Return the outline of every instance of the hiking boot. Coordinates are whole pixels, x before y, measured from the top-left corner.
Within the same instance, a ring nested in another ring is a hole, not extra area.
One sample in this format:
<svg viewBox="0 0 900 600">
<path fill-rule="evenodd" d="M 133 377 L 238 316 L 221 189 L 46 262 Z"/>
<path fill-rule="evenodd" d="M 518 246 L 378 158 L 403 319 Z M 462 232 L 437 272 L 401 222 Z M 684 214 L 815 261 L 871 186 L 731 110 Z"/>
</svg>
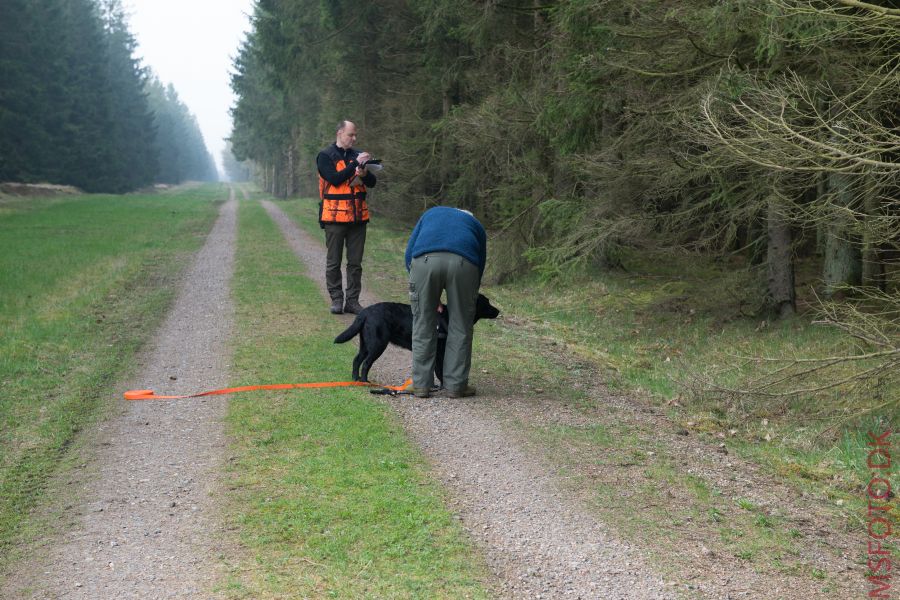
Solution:
<svg viewBox="0 0 900 600">
<path fill-rule="evenodd" d="M 348 313 L 355 314 L 359 314 L 363 309 L 359 302 L 355 300 L 348 300 L 343 308 L 343 312 Z"/>
<path fill-rule="evenodd" d="M 337 300 L 333 300 L 331 304 L 330 311 L 333 314 L 343 314 L 343 301 L 339 299 Z"/>
<path fill-rule="evenodd" d="M 449 390 L 449 396 L 452 398 L 462 398 L 474 396 L 476 395 L 476 388 L 466 385 L 462 389 L 456 390 Z"/>
<path fill-rule="evenodd" d="M 413 388 L 412 387 L 412 391 L 415 397 L 420 398 L 431 398 L 431 392 L 429 389 Z"/>
</svg>

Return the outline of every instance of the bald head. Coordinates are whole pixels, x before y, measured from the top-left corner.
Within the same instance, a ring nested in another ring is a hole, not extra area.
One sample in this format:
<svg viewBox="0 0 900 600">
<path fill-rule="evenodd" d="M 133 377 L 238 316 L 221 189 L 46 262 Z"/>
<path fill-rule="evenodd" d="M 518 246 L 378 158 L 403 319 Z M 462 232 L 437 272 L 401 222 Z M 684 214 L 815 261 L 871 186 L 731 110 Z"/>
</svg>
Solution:
<svg viewBox="0 0 900 600">
<path fill-rule="evenodd" d="M 353 122 L 346 120 L 342 120 L 338 125 L 336 129 L 336 143 L 339 148 L 346 149 L 352 147 L 357 138 L 357 131 L 356 126 Z"/>
</svg>

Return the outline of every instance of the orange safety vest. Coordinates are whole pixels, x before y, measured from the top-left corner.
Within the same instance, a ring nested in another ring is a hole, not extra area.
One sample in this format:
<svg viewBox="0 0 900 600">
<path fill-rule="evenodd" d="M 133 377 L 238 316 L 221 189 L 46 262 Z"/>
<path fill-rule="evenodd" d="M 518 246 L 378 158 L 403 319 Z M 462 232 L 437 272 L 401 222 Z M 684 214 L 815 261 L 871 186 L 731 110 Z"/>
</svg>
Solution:
<svg viewBox="0 0 900 600">
<path fill-rule="evenodd" d="M 349 185 L 356 177 L 354 176 L 337 186 L 331 184 L 319 175 L 319 192 L 321 201 L 319 205 L 319 220 L 320 224 L 332 223 L 349 224 L 369 222 L 369 212 L 366 200 L 366 187 L 361 182 L 357 185 Z M 335 154 L 329 153 L 330 158 L 335 161 L 335 167 L 337 171 L 343 170 L 346 166 L 345 160 Z"/>
</svg>

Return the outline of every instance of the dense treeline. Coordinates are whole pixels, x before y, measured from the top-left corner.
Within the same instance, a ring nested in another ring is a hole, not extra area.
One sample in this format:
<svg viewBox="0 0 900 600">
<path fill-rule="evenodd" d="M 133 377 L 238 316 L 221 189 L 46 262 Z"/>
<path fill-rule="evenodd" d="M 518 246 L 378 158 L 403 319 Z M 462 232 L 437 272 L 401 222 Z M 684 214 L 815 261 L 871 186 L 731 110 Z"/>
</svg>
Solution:
<svg viewBox="0 0 900 600">
<path fill-rule="evenodd" d="M 213 181 L 218 177 L 213 156 L 207 151 L 198 123 L 185 104 L 181 102 L 172 84 L 165 86 L 155 77 L 150 77 L 146 84 L 147 98 L 150 109 L 154 116 L 155 134 L 154 146 L 157 150 L 158 164 L 155 182 L 176 184 L 186 180 Z"/>
<path fill-rule="evenodd" d="M 550 272 L 584 264 L 617 267 L 628 254 L 679 250 L 743 256 L 771 311 L 785 316 L 795 310 L 794 265 L 798 256 L 819 262 L 823 297 L 836 297 L 863 283 L 877 296 L 892 293 L 897 307 L 895 259 L 900 241 L 898 89 L 900 82 L 900 5 L 888 0 L 758 0 L 655 2 L 592 0 L 466 0 L 374 1 L 258 0 L 249 33 L 235 61 L 234 151 L 239 159 L 253 159 L 261 182 L 276 194 L 315 194 L 315 152 L 333 138 L 334 123 L 346 117 L 361 125 L 361 146 L 386 161 L 374 208 L 399 216 L 414 215 L 429 204 L 451 203 L 472 209 L 501 235 L 493 249 L 494 271 L 501 278 L 517 272 L 524 252 L 530 266 Z"/>
<path fill-rule="evenodd" d="M 0 181 L 34 182 L 39 181 L 74 185 L 88 191 L 125 192 L 157 181 L 174 183 L 187 179 L 216 179 L 215 167 L 193 118 L 171 90 L 161 92 L 135 56 L 136 42 L 128 28 L 120 0 L 4 0 L 0 8 Z"/>
</svg>

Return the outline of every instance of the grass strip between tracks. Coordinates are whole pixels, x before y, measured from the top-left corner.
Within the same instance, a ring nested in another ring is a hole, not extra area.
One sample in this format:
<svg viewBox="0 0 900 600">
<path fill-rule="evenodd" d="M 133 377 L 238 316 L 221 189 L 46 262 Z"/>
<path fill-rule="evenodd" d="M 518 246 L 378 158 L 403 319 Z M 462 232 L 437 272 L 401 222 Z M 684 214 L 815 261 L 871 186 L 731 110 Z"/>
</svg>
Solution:
<svg viewBox="0 0 900 600">
<path fill-rule="evenodd" d="M 342 388 L 244 394 L 230 398 L 229 427 L 233 442 L 230 475 L 229 513 L 247 557 L 227 567 L 229 574 L 222 586 L 229 596 L 240 598 L 315 597 L 441 598 L 486 597 L 483 586 L 486 570 L 445 508 L 439 487 L 429 480 L 425 463 L 412 447 L 388 407 L 365 390 Z M 291 382 L 345 379 L 354 345 L 334 345 L 332 339 L 348 322 L 328 314 L 328 305 L 276 227 L 256 201 L 241 203 L 238 256 L 233 286 L 237 315 L 233 371 L 234 385 L 273 381 Z"/>
</svg>

